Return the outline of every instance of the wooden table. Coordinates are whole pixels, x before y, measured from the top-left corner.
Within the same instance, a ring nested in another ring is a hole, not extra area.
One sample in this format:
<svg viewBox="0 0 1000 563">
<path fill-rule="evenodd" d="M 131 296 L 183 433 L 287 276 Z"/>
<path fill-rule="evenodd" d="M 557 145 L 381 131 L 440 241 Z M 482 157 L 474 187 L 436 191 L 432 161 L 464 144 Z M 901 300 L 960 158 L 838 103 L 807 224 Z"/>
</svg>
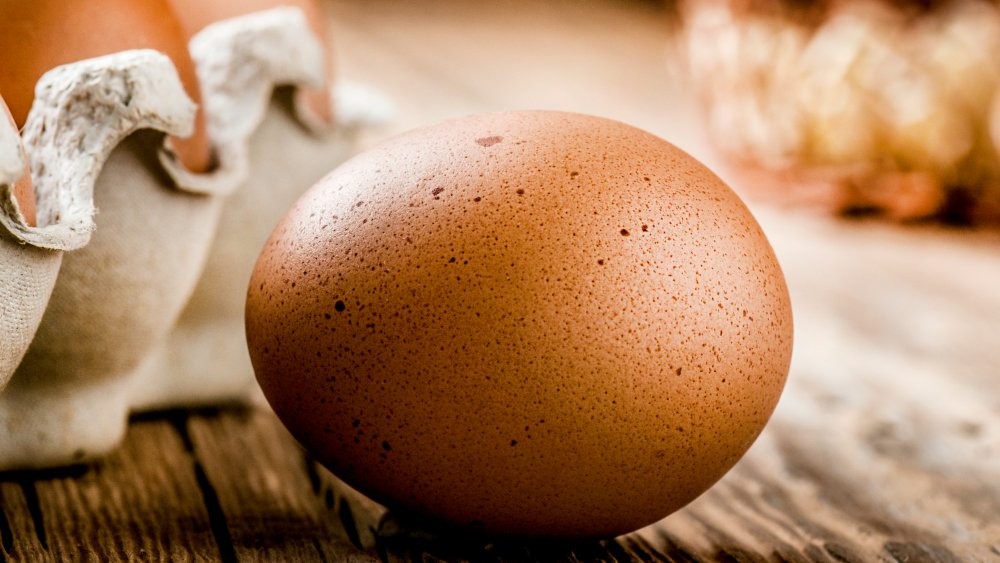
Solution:
<svg viewBox="0 0 1000 563">
<path fill-rule="evenodd" d="M 839 221 L 757 205 L 753 208 L 777 250 L 791 289 L 796 319 L 796 349 L 787 390 L 768 428 L 743 460 L 709 492 L 660 523 L 613 541 L 550 545 L 484 541 L 431 533 L 384 515 L 383 509 L 345 487 L 305 455 L 268 411 L 234 409 L 164 413 L 135 419 L 121 450 L 95 466 L 40 473 L 8 474 L 0 477 L 0 560 L 314 560 L 451 561 L 456 560 L 661 561 L 1000 561 L 1000 247 L 1000 233 Z M 660 134 L 726 172 L 704 145 L 680 84 L 673 83 L 664 59 L 667 29 L 663 9 L 653 4 L 602 1 L 490 2 L 375 0 L 331 3 L 336 45 L 343 75 L 380 87 L 397 99 L 399 114 L 388 130 L 371 132 L 369 142 L 392 132 L 457 115 L 506 108 L 560 108 L 614 117 Z"/>
</svg>

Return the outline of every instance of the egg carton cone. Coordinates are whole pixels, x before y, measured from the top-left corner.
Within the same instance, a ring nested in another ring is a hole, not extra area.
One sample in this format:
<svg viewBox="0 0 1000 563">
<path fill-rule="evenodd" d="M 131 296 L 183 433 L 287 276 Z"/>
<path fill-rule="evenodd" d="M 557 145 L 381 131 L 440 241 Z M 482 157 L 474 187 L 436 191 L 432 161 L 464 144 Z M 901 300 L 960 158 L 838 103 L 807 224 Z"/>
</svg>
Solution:
<svg viewBox="0 0 1000 563">
<path fill-rule="evenodd" d="M 38 228 L 32 230 L 16 221 L 7 223 L 17 237 L 29 244 L 63 251 L 55 283 L 33 340 L 0 398 L 0 469 L 18 469 L 62 464 L 108 450 L 122 438 L 126 418 L 125 381 L 140 357 L 172 322 L 193 285 L 214 226 L 205 211 L 205 197 L 184 192 L 169 181 L 156 160 L 165 134 L 190 135 L 196 107 L 184 92 L 173 63 L 163 54 L 151 50 L 126 51 L 58 67 L 43 75 L 36 85 L 35 100 L 22 135 L 37 196 Z"/>
<path fill-rule="evenodd" d="M 697 97 L 710 138 L 732 164 L 744 188 L 755 195 L 799 206 L 813 206 L 831 213 L 871 212 L 895 221 L 940 220 L 979 224 L 1000 224 L 1000 153 L 989 125 L 998 121 L 996 100 L 1000 91 L 1000 28 L 1000 10 L 994 2 L 962 0 L 926 4 L 868 0 L 821 2 L 708 0 L 684 2 L 676 52 L 685 78 Z"/>
<path fill-rule="evenodd" d="M 384 94 L 367 85 L 345 81 L 335 82 L 322 74 L 325 66 L 321 44 L 309 29 L 304 15 L 296 8 L 281 8 L 228 19 L 208 26 L 192 39 L 190 46 L 205 91 L 204 99 L 213 123 L 218 115 L 218 127 L 238 136 L 231 149 L 235 160 L 246 166 L 246 180 L 225 203 L 219 227 L 203 274 L 171 334 L 147 359 L 141 369 L 141 384 L 136 386 L 137 408 L 147 409 L 216 404 L 225 402 L 256 403 L 261 399 L 247 350 L 243 318 L 248 281 L 259 253 L 275 224 L 301 193 L 356 152 L 357 135 L 363 128 L 381 124 L 392 116 L 393 104 Z M 325 87 L 333 108 L 334 119 L 331 123 L 318 116 L 304 100 L 304 91 Z M 239 77 L 254 73 L 271 77 L 271 82 L 258 82 L 252 97 L 245 94 L 251 89 L 236 83 Z M 294 75 L 281 76 L 276 73 L 288 71 L 289 61 L 309 62 Z M 245 115 L 256 116 L 239 127 L 227 125 Z M 287 84 L 293 88 L 274 89 L 274 84 Z M 275 53 L 261 61 L 260 52 Z M 252 73 L 245 69 L 265 64 Z"/>
<path fill-rule="evenodd" d="M 217 164 L 209 173 L 195 173 L 183 167 L 164 133 L 183 136 L 192 132 L 195 107 L 184 92 L 172 63 L 163 55 L 149 50 L 129 51 L 59 67 L 40 78 L 23 138 L 38 193 L 39 220 L 47 228 L 32 230 L 4 217 L 4 225 L 22 240 L 50 249 L 58 272 L 48 305 L 27 351 L 0 397 L 0 470 L 54 467 L 97 459 L 121 442 L 130 412 L 253 399 L 257 391 L 251 372 L 230 366 L 248 364 L 241 313 L 230 307 L 246 293 L 234 264 L 245 264 L 246 278 L 262 240 L 251 251 L 244 238 L 271 229 L 259 215 L 280 212 L 298 193 L 348 155 L 341 148 L 354 126 L 316 137 L 290 102 L 273 102 L 276 85 L 323 87 L 323 49 L 298 9 L 281 8 L 210 26 L 192 39 L 206 117 Z M 219 318 L 189 320 L 191 309 L 212 315 L 226 311 L 224 328 L 217 330 Z M 202 308 L 196 303 L 213 302 L 212 291 L 222 291 L 222 307 Z M 8 363 L 15 365 L 23 352 L 12 351 Z M 379 111 L 367 111 L 360 121 L 375 119 Z M 209 268 L 205 283 L 198 285 L 207 260 Z M 59 250 L 74 248 L 68 260 Z M 240 197 L 230 197 L 244 184 Z M 221 217 L 226 228 L 216 231 Z"/>
<path fill-rule="evenodd" d="M 197 284 L 211 250 L 217 279 L 230 292 L 232 272 L 213 248 L 226 246 L 225 235 L 213 246 L 220 218 L 229 203 L 246 204 L 223 218 L 230 241 L 242 239 L 244 223 L 256 224 L 254 215 L 273 201 L 253 203 L 251 197 L 227 197 L 258 174 L 268 175 L 255 190 L 268 197 L 284 167 L 294 168 L 294 159 L 280 158 L 279 148 L 296 155 L 288 118 L 280 115 L 262 149 L 250 141 L 271 112 L 274 88 L 282 83 L 323 87 L 323 50 L 298 9 L 281 8 L 210 26 L 192 39 L 209 134 L 218 164 L 210 173 L 200 174 L 186 170 L 162 135 L 133 130 L 151 127 L 179 136 L 191 132 L 194 110 L 167 58 L 149 51 L 127 52 L 54 69 L 41 80 L 24 138 L 39 185 L 39 211 L 49 211 L 43 204 L 47 186 L 61 178 L 64 183 L 86 178 L 92 187 L 92 201 L 69 201 L 81 209 L 73 235 L 87 245 L 64 263 L 37 334 L 0 400 L 0 423 L 5 431 L 0 442 L 0 470 L 59 466 L 94 459 L 114 448 L 124 435 L 129 413 L 153 408 L 185 406 L 254 397 L 252 373 L 231 377 L 226 370 L 193 373 L 181 368 L 211 345 L 209 356 L 246 357 L 245 344 L 228 356 L 207 339 L 197 338 L 195 347 L 175 357 L 162 355 L 181 332 L 173 330 Z M 316 160 L 331 147 L 317 144 L 307 156 Z M 258 158 L 273 168 L 250 167 Z M 304 180 L 291 183 L 300 191 L 310 183 Z M 74 146 L 86 151 L 83 156 L 68 154 Z M 68 104 L 67 99 L 80 99 L 83 92 L 86 103 Z M 92 115 L 102 115 L 107 122 L 93 123 Z"/>
</svg>

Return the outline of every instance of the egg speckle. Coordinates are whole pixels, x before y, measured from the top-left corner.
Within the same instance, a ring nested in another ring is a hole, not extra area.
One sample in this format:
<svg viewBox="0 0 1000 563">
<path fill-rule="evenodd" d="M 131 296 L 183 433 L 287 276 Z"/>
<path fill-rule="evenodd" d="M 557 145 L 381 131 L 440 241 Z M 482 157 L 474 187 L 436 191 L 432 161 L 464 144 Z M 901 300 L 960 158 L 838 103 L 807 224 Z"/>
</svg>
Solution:
<svg viewBox="0 0 1000 563">
<path fill-rule="evenodd" d="M 655 522 L 699 495 L 734 465 L 760 432 L 778 400 L 787 373 L 792 337 L 790 306 L 782 274 L 766 238 L 742 202 L 711 171 L 666 141 L 616 121 L 559 112 L 514 112 L 463 118 L 398 136 L 350 160 L 309 190 L 278 225 L 262 252 L 249 287 L 246 334 L 258 380 L 277 414 L 304 446 L 337 475 L 391 508 L 493 533 L 556 537 L 612 536 Z"/>
</svg>

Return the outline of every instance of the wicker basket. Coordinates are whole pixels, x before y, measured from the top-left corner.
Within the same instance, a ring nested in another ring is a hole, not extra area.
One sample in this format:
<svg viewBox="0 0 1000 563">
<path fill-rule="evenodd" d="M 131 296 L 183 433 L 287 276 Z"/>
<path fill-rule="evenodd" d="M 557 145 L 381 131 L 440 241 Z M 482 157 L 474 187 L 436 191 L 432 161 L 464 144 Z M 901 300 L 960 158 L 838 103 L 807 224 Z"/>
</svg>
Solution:
<svg viewBox="0 0 1000 563">
<path fill-rule="evenodd" d="M 806 2 L 766 0 L 689 0 L 682 7 L 683 26 L 678 36 L 683 68 L 701 104 L 709 135 L 716 146 L 745 172 L 751 195 L 816 206 L 833 213 L 873 212 L 895 220 L 929 219 L 980 224 L 1000 222 L 1000 104 L 997 100 L 1000 73 L 1000 7 L 983 0 L 909 2 L 881 0 Z"/>
</svg>

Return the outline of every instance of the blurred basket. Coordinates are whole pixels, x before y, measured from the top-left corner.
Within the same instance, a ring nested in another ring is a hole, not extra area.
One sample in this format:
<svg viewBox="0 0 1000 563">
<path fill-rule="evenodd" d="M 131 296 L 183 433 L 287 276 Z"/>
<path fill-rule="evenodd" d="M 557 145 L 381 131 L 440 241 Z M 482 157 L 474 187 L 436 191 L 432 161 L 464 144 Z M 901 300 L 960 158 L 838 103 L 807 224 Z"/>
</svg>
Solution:
<svg viewBox="0 0 1000 563">
<path fill-rule="evenodd" d="M 677 35 L 684 72 L 700 102 L 711 141 L 743 171 L 751 195 L 815 206 L 840 214 L 867 212 L 898 220 L 929 219 L 979 224 L 1000 222 L 1000 105 L 997 101 L 1000 78 L 1000 8 L 984 0 L 925 1 L 853 0 L 806 2 L 790 0 L 688 0 L 682 7 L 683 26 Z"/>
</svg>

